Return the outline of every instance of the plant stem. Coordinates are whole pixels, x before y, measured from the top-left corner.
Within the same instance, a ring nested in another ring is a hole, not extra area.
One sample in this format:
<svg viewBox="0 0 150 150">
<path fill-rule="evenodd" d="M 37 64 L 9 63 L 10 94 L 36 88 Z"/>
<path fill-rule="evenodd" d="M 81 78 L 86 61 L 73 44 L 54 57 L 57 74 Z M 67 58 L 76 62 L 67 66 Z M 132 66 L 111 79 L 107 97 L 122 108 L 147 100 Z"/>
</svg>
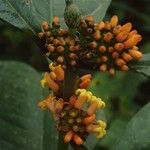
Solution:
<svg viewBox="0 0 150 150">
<path fill-rule="evenodd" d="M 77 71 L 75 71 L 71 68 L 73 67 L 68 66 L 66 70 L 65 71 L 65 77 L 63 89 L 63 97 L 65 101 L 68 101 L 71 95 L 72 96 L 74 94 L 77 88 Z"/>
</svg>

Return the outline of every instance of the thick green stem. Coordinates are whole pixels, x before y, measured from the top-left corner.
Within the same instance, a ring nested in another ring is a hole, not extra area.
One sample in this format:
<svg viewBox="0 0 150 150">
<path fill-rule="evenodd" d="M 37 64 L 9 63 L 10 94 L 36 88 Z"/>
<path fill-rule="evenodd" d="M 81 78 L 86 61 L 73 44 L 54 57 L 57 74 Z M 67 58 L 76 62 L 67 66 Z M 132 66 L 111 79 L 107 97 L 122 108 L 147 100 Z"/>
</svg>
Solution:
<svg viewBox="0 0 150 150">
<path fill-rule="evenodd" d="M 69 67 L 69 65 L 65 71 L 65 77 L 63 89 L 63 97 L 65 101 L 68 101 L 70 96 L 72 96 L 75 92 L 77 88 L 77 71 L 75 71 L 71 68 L 73 67 Z"/>
<path fill-rule="evenodd" d="M 77 88 L 77 72 L 72 69 L 72 68 L 68 66 L 66 70 L 65 71 L 65 79 L 63 85 L 63 99 L 66 101 L 68 101 L 70 96 L 75 93 L 75 91 Z M 68 150 L 68 144 L 65 144 L 64 141 L 64 136 L 60 133 L 59 132 L 59 137 L 58 141 L 57 150 Z"/>
</svg>

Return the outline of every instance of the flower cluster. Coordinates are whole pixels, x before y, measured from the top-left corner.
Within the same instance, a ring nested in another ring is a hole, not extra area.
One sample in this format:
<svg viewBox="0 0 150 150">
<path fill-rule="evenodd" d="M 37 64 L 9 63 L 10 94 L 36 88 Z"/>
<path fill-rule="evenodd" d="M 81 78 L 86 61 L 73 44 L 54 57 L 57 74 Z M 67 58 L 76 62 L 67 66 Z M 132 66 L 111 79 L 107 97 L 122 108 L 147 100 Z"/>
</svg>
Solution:
<svg viewBox="0 0 150 150">
<path fill-rule="evenodd" d="M 69 64 L 74 67 L 76 66 L 77 62 L 76 62 L 78 58 L 77 53 L 79 49 L 78 38 L 77 36 L 73 37 L 72 38 L 69 34 L 69 31 L 66 29 L 61 29 L 59 23 L 59 19 L 58 17 L 54 17 L 52 25 L 50 28 L 47 22 L 43 22 L 41 25 L 42 32 L 39 33 L 38 36 L 41 40 L 44 40 L 45 47 L 43 51 L 45 52 L 47 57 L 48 57 L 52 60 L 58 64 L 62 64 L 64 68 L 67 65 L 65 64 Z"/>
<path fill-rule="evenodd" d="M 38 34 L 40 40 L 43 41 L 45 46 L 43 50 L 46 54 L 46 56 L 53 60 L 57 64 L 61 64 L 65 69 L 67 64 L 71 65 L 73 68 L 77 68 L 77 66 L 101 71 L 104 72 L 108 70 L 111 75 L 114 75 L 116 70 L 128 71 L 129 67 L 128 65 L 131 61 L 138 60 L 142 57 L 142 53 L 138 49 L 137 45 L 141 40 L 142 38 L 140 34 L 138 34 L 137 30 L 132 30 L 132 25 L 130 22 L 123 25 L 122 26 L 118 24 L 118 17 L 114 16 L 108 21 L 102 21 L 96 24 L 92 16 L 88 16 L 84 19 L 81 19 L 79 26 L 77 30 L 77 34 L 73 36 L 69 33 L 69 30 L 60 28 L 59 18 L 55 16 L 53 21 L 52 26 L 49 26 L 47 22 L 43 22 L 41 25 L 42 32 Z"/>
<path fill-rule="evenodd" d="M 79 28 L 81 44 L 83 48 L 82 49 L 83 52 L 78 54 L 80 54 L 79 58 L 81 58 L 81 62 L 85 64 L 89 61 L 93 62 L 93 66 L 94 65 L 99 68 L 100 71 L 105 72 L 107 69 L 111 75 L 115 75 L 115 69 L 120 69 L 123 71 L 128 71 L 128 63 L 133 60 L 138 60 L 142 57 L 142 53 L 138 50 L 137 44 L 141 41 L 142 37 L 138 34 L 136 30 L 130 30 L 132 29 L 132 25 L 130 22 L 123 25 L 122 26 L 118 24 L 118 18 L 117 16 L 113 16 L 110 21 L 106 21 L 104 22 L 102 21 L 98 23 L 95 23 L 93 17 L 88 15 L 85 19 L 81 21 L 80 30 Z"/>
<path fill-rule="evenodd" d="M 41 81 L 41 86 L 44 87 L 46 86 L 52 90 L 52 93 L 38 104 L 41 109 L 44 110 L 48 109 L 52 114 L 55 121 L 56 119 L 56 124 L 58 131 L 64 135 L 64 143 L 68 143 L 72 140 L 78 145 L 82 144 L 89 134 L 93 133 L 97 134 L 97 138 L 102 138 L 106 133 L 106 123 L 102 120 L 96 120 L 96 112 L 98 109 L 102 109 L 105 107 L 105 103 L 99 98 L 95 96 L 90 92 L 84 89 L 89 86 L 89 85 L 91 81 L 91 75 L 89 74 L 80 77 L 78 81 L 78 87 L 79 87 L 71 97 L 67 100 L 62 98 L 57 95 L 59 92 L 61 85 L 64 80 L 64 72 L 61 66 L 62 65 L 58 65 L 50 64 L 51 73 L 45 72 L 44 77 Z"/>
</svg>

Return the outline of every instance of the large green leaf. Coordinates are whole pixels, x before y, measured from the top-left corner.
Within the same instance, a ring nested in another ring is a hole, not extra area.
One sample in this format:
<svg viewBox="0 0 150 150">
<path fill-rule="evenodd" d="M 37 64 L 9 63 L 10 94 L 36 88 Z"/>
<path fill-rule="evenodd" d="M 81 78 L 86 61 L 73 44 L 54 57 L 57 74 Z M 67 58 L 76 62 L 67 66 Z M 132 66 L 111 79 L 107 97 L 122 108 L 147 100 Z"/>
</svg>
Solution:
<svg viewBox="0 0 150 150">
<path fill-rule="evenodd" d="M 142 82 L 143 82 L 147 79 L 146 77 L 141 75 L 141 74 L 130 72 L 126 73 L 116 72 L 116 75 L 112 78 L 106 73 L 97 73 L 93 80 L 91 85 L 89 88 L 95 95 L 101 97 L 106 103 L 106 117 L 108 120 L 112 118 L 113 113 L 111 109 L 112 105 L 111 107 L 112 102 L 111 99 L 113 98 L 117 98 L 120 100 L 119 103 L 119 109 L 122 109 L 123 113 L 130 114 L 128 115 L 132 115 L 135 113 L 132 106 L 133 100 L 138 88 L 138 85 Z M 125 107 L 126 109 L 126 110 L 124 109 Z"/>
<path fill-rule="evenodd" d="M 150 53 L 146 53 L 148 54 L 144 54 L 142 59 L 138 62 L 132 65 L 131 64 L 131 68 L 135 71 L 143 74 L 150 77 Z"/>
<path fill-rule="evenodd" d="M 149 150 L 150 148 L 150 103 L 149 103 L 141 109 L 133 118 L 127 126 L 126 129 L 122 135 L 119 139 L 117 143 L 113 148 L 115 150 Z"/>
<path fill-rule="evenodd" d="M 31 30 L 34 34 L 36 34 L 36 30 L 39 29 L 40 25 L 40 22 L 43 20 L 48 20 L 46 21 L 50 22 L 52 14 L 52 7 L 51 0 L 13 0 L 0 0 L 0 18 L 19 28 L 24 29 L 24 28 L 27 29 Z"/>
<path fill-rule="evenodd" d="M 19 63 L 14 61 L 1 61 L 0 64 L 0 120 L 0 149 L 3 150 L 42 150 L 43 144 L 43 116 L 41 112 L 37 107 L 37 103 L 40 98 L 41 100 L 42 94 L 41 89 L 39 85 L 39 74 L 33 69 L 29 66 L 23 63 Z"/>
<path fill-rule="evenodd" d="M 27 29 L 31 30 L 35 35 L 38 30 L 39 30 L 40 24 L 43 20 L 46 20 L 50 23 L 52 21 L 52 17 L 55 15 L 59 16 L 61 19 L 61 21 L 64 25 L 63 13 L 64 15 L 65 4 L 65 0 L 0 0 L 0 18 L 21 29 Z M 85 15 L 91 15 L 95 16 L 96 19 L 101 20 L 104 16 L 109 5 L 111 0 L 75 0 L 75 2 L 80 9 L 84 16 Z"/>
<path fill-rule="evenodd" d="M 122 133 L 123 132 L 125 127 L 128 122 L 129 119 L 124 116 L 118 115 L 116 115 L 116 117 L 112 122 L 109 127 L 108 127 L 106 136 L 103 138 L 101 142 L 99 142 L 99 145 L 100 147 L 111 148 L 114 143 L 116 143 L 116 142 L 118 138 Z"/>
</svg>

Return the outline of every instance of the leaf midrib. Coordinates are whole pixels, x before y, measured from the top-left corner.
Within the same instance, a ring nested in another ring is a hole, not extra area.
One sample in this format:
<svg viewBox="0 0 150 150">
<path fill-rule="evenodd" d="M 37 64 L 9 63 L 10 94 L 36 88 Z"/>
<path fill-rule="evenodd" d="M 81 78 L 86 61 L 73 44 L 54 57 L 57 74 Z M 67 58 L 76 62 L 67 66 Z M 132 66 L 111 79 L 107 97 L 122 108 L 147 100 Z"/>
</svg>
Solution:
<svg viewBox="0 0 150 150">
<path fill-rule="evenodd" d="M 9 0 L 6 0 L 9 6 L 15 11 L 18 16 L 28 27 L 36 36 L 36 33 L 32 27 L 27 20 L 24 19 L 22 15 L 21 17 L 21 15 L 17 10 L 12 4 Z"/>
</svg>

